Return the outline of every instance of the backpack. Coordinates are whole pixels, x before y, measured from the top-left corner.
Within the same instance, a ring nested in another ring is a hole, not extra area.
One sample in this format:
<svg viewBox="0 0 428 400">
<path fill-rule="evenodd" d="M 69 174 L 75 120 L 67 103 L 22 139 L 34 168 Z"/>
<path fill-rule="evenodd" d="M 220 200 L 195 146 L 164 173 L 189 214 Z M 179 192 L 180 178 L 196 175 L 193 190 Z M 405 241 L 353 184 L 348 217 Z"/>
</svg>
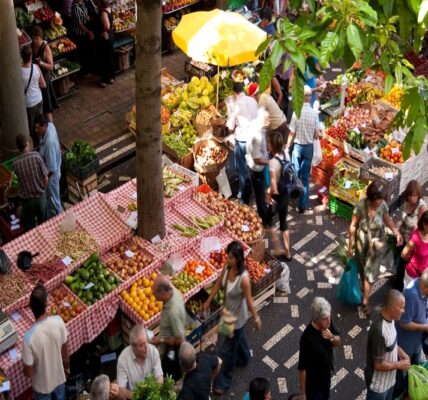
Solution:
<svg viewBox="0 0 428 400">
<path fill-rule="evenodd" d="M 284 161 L 275 155 L 275 159 L 281 164 L 281 168 L 280 177 L 278 184 L 278 190 L 280 195 L 290 195 L 297 190 L 297 181 L 292 162 L 287 160 L 284 151 Z"/>
</svg>

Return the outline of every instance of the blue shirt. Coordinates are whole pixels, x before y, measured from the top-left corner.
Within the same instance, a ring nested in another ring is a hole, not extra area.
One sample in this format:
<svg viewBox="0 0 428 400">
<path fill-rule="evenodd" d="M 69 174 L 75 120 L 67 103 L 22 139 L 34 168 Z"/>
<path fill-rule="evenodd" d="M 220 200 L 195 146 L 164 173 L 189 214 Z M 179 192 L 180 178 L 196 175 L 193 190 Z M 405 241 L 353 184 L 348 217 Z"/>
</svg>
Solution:
<svg viewBox="0 0 428 400">
<path fill-rule="evenodd" d="M 276 31 L 274 24 L 270 24 L 263 28 L 263 29 L 267 34 L 272 36 L 275 35 Z"/>
<path fill-rule="evenodd" d="M 53 123 L 49 122 L 48 125 L 47 130 L 40 142 L 40 147 L 39 152 L 43 159 L 49 172 L 53 173 L 60 170 L 61 164 L 61 155 L 60 146 L 56 129 Z"/>
<path fill-rule="evenodd" d="M 427 324 L 427 298 L 422 296 L 419 287 L 419 279 L 415 279 L 406 287 L 403 293 L 405 300 L 405 311 L 401 318 L 400 322 L 405 324 L 413 322 L 420 324 Z M 420 351 L 422 340 L 422 332 L 418 331 L 409 331 L 401 328 L 397 322 L 396 326 L 398 335 L 398 344 L 410 357 L 414 354 Z"/>
</svg>

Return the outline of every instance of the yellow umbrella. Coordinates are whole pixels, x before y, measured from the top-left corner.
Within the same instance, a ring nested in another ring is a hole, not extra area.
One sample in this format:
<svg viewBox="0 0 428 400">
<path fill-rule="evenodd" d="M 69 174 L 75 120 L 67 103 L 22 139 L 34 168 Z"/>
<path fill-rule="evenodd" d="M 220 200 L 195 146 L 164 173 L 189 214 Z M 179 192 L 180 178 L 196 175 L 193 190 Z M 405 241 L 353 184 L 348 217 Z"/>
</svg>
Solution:
<svg viewBox="0 0 428 400">
<path fill-rule="evenodd" d="M 254 54 L 258 47 L 266 38 L 266 32 L 256 26 L 237 13 L 215 9 L 209 12 L 197 12 L 188 14 L 183 16 L 179 24 L 172 34 L 175 44 L 187 55 L 196 61 L 213 64 L 223 67 L 232 66 L 254 61 L 259 58 Z"/>
</svg>

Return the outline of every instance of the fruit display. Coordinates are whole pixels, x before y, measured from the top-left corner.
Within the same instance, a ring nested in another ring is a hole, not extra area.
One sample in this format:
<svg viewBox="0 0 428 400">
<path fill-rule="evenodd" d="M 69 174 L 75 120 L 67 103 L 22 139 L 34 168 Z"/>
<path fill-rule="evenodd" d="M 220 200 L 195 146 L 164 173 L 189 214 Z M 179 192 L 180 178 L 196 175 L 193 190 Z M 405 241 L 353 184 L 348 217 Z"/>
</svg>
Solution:
<svg viewBox="0 0 428 400">
<path fill-rule="evenodd" d="M 402 144 L 396 141 L 397 140 L 392 140 L 390 143 L 380 149 L 380 154 L 381 158 L 391 163 L 396 164 L 400 164 L 404 163 L 403 152 L 402 154 L 403 148 Z"/>
<path fill-rule="evenodd" d="M 192 114 L 190 111 L 183 109 L 177 109 L 171 116 L 171 126 L 174 128 L 180 128 L 187 125 L 191 125 L 192 118 Z"/>
<path fill-rule="evenodd" d="M 256 282 L 264 276 L 269 272 L 269 268 L 268 265 L 262 262 L 258 262 L 250 258 L 246 258 L 246 268 L 249 274 L 250 278 L 250 279 L 253 283 Z"/>
<path fill-rule="evenodd" d="M 26 46 L 32 43 L 31 38 L 25 33 L 27 32 L 22 31 L 19 29 L 17 29 L 17 33 L 18 41 L 19 46 L 22 47 Z"/>
<path fill-rule="evenodd" d="M 360 83 L 346 87 L 346 92 L 345 103 L 348 105 L 354 104 L 358 104 L 364 102 L 368 102 L 371 104 L 373 104 L 385 94 L 382 90 L 370 83 L 364 82 L 360 82 Z"/>
<path fill-rule="evenodd" d="M 356 127 L 360 128 L 359 127 L 370 122 L 374 118 L 376 113 L 374 107 L 368 107 L 362 105 L 349 108 L 346 110 L 344 115 L 337 121 L 337 125 L 345 127 L 346 130 L 351 130 Z"/>
<path fill-rule="evenodd" d="M 359 130 L 364 137 L 366 144 L 371 148 L 377 144 L 384 138 L 386 133 L 389 129 L 391 123 L 395 116 L 396 112 L 388 108 L 383 108 L 377 107 L 376 116 L 369 122 L 364 125 L 360 126 Z"/>
<path fill-rule="evenodd" d="M 87 304 L 90 305 L 101 299 L 107 294 L 116 288 L 118 284 L 117 278 L 107 270 L 106 266 L 100 261 L 98 254 L 94 253 L 87 259 L 77 271 L 65 278 L 65 284 L 83 301 Z"/>
<path fill-rule="evenodd" d="M 325 133 L 331 137 L 340 141 L 342 141 L 346 139 L 346 128 L 342 125 L 337 124 L 329 126 L 326 130 Z"/>
<path fill-rule="evenodd" d="M 363 136 L 360 132 L 359 130 L 351 130 L 353 131 L 348 131 L 346 135 L 346 140 L 350 145 L 356 149 L 363 150 L 366 146 L 366 144 Z"/>
<path fill-rule="evenodd" d="M 332 83 L 336 85 L 340 85 L 345 82 L 347 82 L 348 85 L 357 83 L 359 78 L 358 77 L 356 72 L 352 71 L 353 72 L 347 72 L 343 74 L 338 75 L 333 81 Z"/>
<path fill-rule="evenodd" d="M 181 8 L 188 6 L 196 2 L 195 0 L 171 0 L 162 4 L 162 12 L 165 13 L 170 13 Z"/>
<path fill-rule="evenodd" d="M 203 303 L 202 299 L 198 298 L 200 299 L 190 299 L 186 304 L 187 308 L 194 314 L 196 315 L 202 313 L 203 311 Z"/>
<path fill-rule="evenodd" d="M 50 46 L 52 50 L 53 56 L 57 56 L 57 55 L 66 53 L 72 51 L 76 50 L 77 48 L 76 44 L 66 37 L 64 37 L 50 44 Z"/>
<path fill-rule="evenodd" d="M 369 170 L 372 174 L 376 175 L 388 180 L 393 179 L 393 177 L 397 175 L 399 171 L 395 168 L 387 167 L 372 166 Z"/>
<path fill-rule="evenodd" d="M 217 109 L 212 105 L 211 105 L 207 108 L 199 112 L 195 119 L 196 123 L 203 125 L 210 125 L 211 123 L 210 121 L 212 117 L 218 116 L 219 115 Z"/>
<path fill-rule="evenodd" d="M 192 238 L 196 237 L 200 232 L 199 229 L 196 228 L 192 226 L 189 226 L 181 224 L 174 224 L 170 226 L 181 234 L 180 235 L 185 237 Z"/>
<path fill-rule="evenodd" d="M 67 29 L 62 25 L 57 25 L 54 20 L 52 20 L 49 26 L 49 28 L 44 31 L 44 33 L 45 37 L 49 40 L 53 40 L 58 39 L 67 34 Z M 52 45 L 51 43 L 51 47 L 52 49 Z"/>
<path fill-rule="evenodd" d="M 205 167 L 220 164 L 224 162 L 227 156 L 227 152 L 225 148 L 213 141 L 207 141 L 205 146 L 202 145 L 197 148 L 195 155 L 195 163 Z"/>
<path fill-rule="evenodd" d="M 165 165 L 163 168 L 163 183 L 164 193 L 165 197 L 169 198 L 173 197 L 176 192 L 185 184 L 189 183 L 190 179 L 186 177 L 179 174 L 167 166 Z"/>
<path fill-rule="evenodd" d="M 192 115 L 196 116 L 199 111 L 203 109 L 208 107 L 215 99 L 214 87 L 206 76 L 203 76 L 200 78 L 193 76 L 188 84 L 183 85 L 183 87 L 177 89 L 181 95 L 182 100 L 179 105 L 179 108 L 184 109 L 191 111 Z"/>
<path fill-rule="evenodd" d="M 189 217 L 190 219 L 199 229 L 204 230 L 209 229 L 215 226 L 221 222 L 223 217 L 211 215 L 209 216 L 205 216 L 204 218 L 196 216 L 191 216 Z"/>
<path fill-rule="evenodd" d="M 147 267 L 153 262 L 153 256 L 146 251 L 140 248 L 138 244 L 133 240 L 114 246 L 111 250 L 112 255 L 115 256 L 106 261 L 106 266 L 115 273 L 124 281 L 133 276 Z"/>
<path fill-rule="evenodd" d="M 136 24 L 136 18 L 135 14 L 134 9 L 127 9 L 125 10 L 115 10 L 113 13 L 113 29 L 115 32 L 119 32 L 134 28 Z"/>
<path fill-rule="evenodd" d="M 52 20 L 52 17 L 53 19 L 55 15 L 54 13 L 48 5 L 44 4 L 43 5 L 43 6 L 37 10 L 33 11 L 34 17 L 35 19 L 43 22 L 47 22 Z"/>
<path fill-rule="evenodd" d="M 382 100 L 386 101 L 389 104 L 398 109 L 400 108 L 401 104 L 401 100 L 404 94 L 403 88 L 399 85 L 395 84 L 387 95 L 386 93 L 382 99 Z"/>
<path fill-rule="evenodd" d="M 224 250 L 211 252 L 209 255 L 209 260 L 210 264 L 214 266 L 216 269 L 221 270 L 227 261 L 228 257 L 226 251 L 223 249 Z"/>
<path fill-rule="evenodd" d="M 224 291 L 223 289 L 219 289 L 215 296 L 214 295 L 214 300 L 221 305 L 225 304 L 224 303 L 225 296 Z"/>
<path fill-rule="evenodd" d="M 192 259 L 187 261 L 183 269 L 183 271 L 187 273 L 190 277 L 194 277 L 200 282 L 204 281 L 213 275 L 214 272 L 208 262 L 201 260 Z"/>
<path fill-rule="evenodd" d="M 153 291 L 154 282 L 157 277 L 157 273 L 154 272 L 149 275 L 142 278 L 132 284 L 129 290 L 122 291 L 120 295 L 125 302 L 145 321 L 147 321 L 158 314 L 162 309 L 162 303 L 156 300 Z"/>
<path fill-rule="evenodd" d="M 324 89 L 319 98 L 319 99 L 322 104 L 327 102 L 331 99 L 338 96 L 339 95 L 341 90 L 339 85 L 335 84 L 331 82 L 327 82 L 325 89 Z"/>
<path fill-rule="evenodd" d="M 80 314 L 86 309 L 85 305 L 72 294 L 64 287 L 60 287 L 51 292 L 48 297 L 48 309 L 51 315 L 58 315 L 67 323 Z"/>
<path fill-rule="evenodd" d="M 175 287 L 183 294 L 187 293 L 188 292 L 195 287 L 200 283 L 199 279 L 194 276 L 192 276 L 188 273 L 185 271 L 181 271 L 176 275 L 172 278 L 172 282 Z"/>
</svg>

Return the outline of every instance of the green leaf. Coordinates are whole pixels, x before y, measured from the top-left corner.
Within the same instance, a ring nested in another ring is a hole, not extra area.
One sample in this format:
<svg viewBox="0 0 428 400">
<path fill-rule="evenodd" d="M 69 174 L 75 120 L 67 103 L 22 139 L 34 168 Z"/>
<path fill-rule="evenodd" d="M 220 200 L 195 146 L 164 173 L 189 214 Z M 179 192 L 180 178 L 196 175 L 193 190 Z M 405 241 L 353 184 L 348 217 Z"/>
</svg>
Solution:
<svg viewBox="0 0 428 400">
<path fill-rule="evenodd" d="M 426 133 L 426 119 L 424 115 L 421 115 L 417 120 L 414 127 L 413 143 L 413 147 L 415 152 L 415 154 L 419 154 L 420 151 L 423 145 Z"/>
<path fill-rule="evenodd" d="M 404 0 L 400 0 L 397 5 L 397 14 L 400 15 L 399 24 L 399 32 L 400 38 L 404 41 L 408 41 L 413 27 L 414 18 L 412 12 L 409 8 Z"/>
<path fill-rule="evenodd" d="M 375 58 L 373 52 L 369 51 L 366 51 L 364 54 L 362 61 L 362 68 L 365 70 L 373 65 L 375 61 Z"/>
<path fill-rule="evenodd" d="M 390 72 L 390 68 L 389 63 L 390 61 L 387 53 L 383 52 L 380 57 L 380 61 L 383 69 L 385 73 L 389 73 Z"/>
<path fill-rule="evenodd" d="M 409 158 L 412 146 L 413 138 L 413 131 L 411 130 L 410 129 L 408 133 L 407 133 L 405 138 L 403 142 L 403 157 L 406 161 Z"/>
<path fill-rule="evenodd" d="M 403 58 L 401 61 L 403 65 L 411 69 L 414 69 L 413 63 L 412 65 L 407 59 Z"/>
<path fill-rule="evenodd" d="M 392 88 L 392 87 L 394 83 L 394 79 L 391 74 L 387 74 L 385 78 L 385 93 L 389 93 Z"/>
<path fill-rule="evenodd" d="M 368 26 L 372 26 L 372 27 L 376 26 L 377 22 L 378 22 L 377 15 L 376 11 L 367 3 L 365 1 L 361 1 L 360 3 L 359 1 L 359 9 L 361 20 Z"/>
<path fill-rule="evenodd" d="M 283 66 L 283 71 L 284 73 L 289 70 L 289 69 L 292 65 L 292 61 L 291 58 L 287 58 L 284 63 Z"/>
<path fill-rule="evenodd" d="M 332 15 L 333 15 L 331 11 L 327 11 L 321 12 L 322 11 L 318 12 L 318 15 L 321 16 L 320 24 L 322 25 L 324 24 L 331 19 Z"/>
<path fill-rule="evenodd" d="M 309 10 L 313 13 L 315 13 L 316 8 L 315 4 L 315 0 L 307 0 L 307 4 L 309 8 Z"/>
<path fill-rule="evenodd" d="M 326 36 L 321 43 L 321 56 L 319 61 L 320 61 L 321 66 L 325 67 L 328 63 L 332 53 L 336 47 L 338 43 L 339 38 L 337 34 L 338 33 L 328 32 Z"/>
<path fill-rule="evenodd" d="M 352 24 L 347 27 L 347 38 L 348 44 L 351 50 L 354 55 L 355 59 L 359 59 L 361 53 L 363 48 L 363 45 L 360 37 L 360 33 L 359 30 L 356 25 Z"/>
<path fill-rule="evenodd" d="M 419 9 L 421 6 L 421 0 L 407 0 L 407 3 L 411 10 L 416 14 L 418 13 Z"/>
<path fill-rule="evenodd" d="M 298 11 L 301 7 L 303 3 L 303 0 L 290 0 L 289 3 L 290 8 L 293 10 Z"/>
<path fill-rule="evenodd" d="M 402 85 L 402 73 L 403 75 L 401 63 L 397 62 L 394 69 L 395 78 L 398 84 Z"/>
<path fill-rule="evenodd" d="M 393 11 L 394 5 L 394 0 L 388 0 L 383 3 L 383 10 L 387 18 L 391 17 Z"/>
<path fill-rule="evenodd" d="M 300 41 L 304 41 L 317 35 L 317 34 L 318 33 L 311 30 L 306 30 L 308 29 L 304 30 L 298 34 L 298 38 Z"/>
<path fill-rule="evenodd" d="M 284 49 L 282 47 L 279 43 L 276 43 L 274 46 L 270 55 L 269 58 L 271 61 L 274 68 L 276 69 L 276 68 L 280 63 L 282 57 L 284 53 Z"/>
<path fill-rule="evenodd" d="M 310 44 L 305 44 L 301 46 L 300 45 L 301 50 L 302 50 L 308 54 L 312 55 L 319 59 L 320 57 L 320 52 L 318 48 L 314 45 Z"/>
<path fill-rule="evenodd" d="M 293 40 L 289 39 L 286 39 L 283 43 L 284 46 L 287 52 L 291 54 L 292 53 L 294 53 L 298 51 L 298 48 L 296 44 Z"/>
<path fill-rule="evenodd" d="M 259 89 L 260 93 L 262 93 L 268 88 L 270 84 L 275 71 L 275 69 L 269 57 L 264 63 L 262 68 L 259 74 L 259 83 L 260 87 Z"/>
<path fill-rule="evenodd" d="M 299 72 L 301 71 L 296 71 L 292 82 L 292 86 L 291 91 L 292 93 L 293 109 L 299 119 L 301 115 L 301 111 L 304 101 L 304 82 L 303 75 Z"/>
<path fill-rule="evenodd" d="M 267 48 L 272 40 L 272 39 L 273 38 L 269 37 L 259 45 L 255 53 L 257 55 L 258 55 L 264 52 Z"/>
<path fill-rule="evenodd" d="M 388 21 L 388 23 L 393 25 L 393 23 L 394 25 L 397 21 L 398 23 L 399 17 L 398 15 L 393 15 L 395 16 L 390 17 Z M 388 3 L 388 4 L 391 3 L 393 4 L 393 1 L 389 2 Z"/>
<path fill-rule="evenodd" d="M 298 67 L 302 74 L 304 74 L 306 70 L 306 63 L 304 55 L 299 50 L 299 52 L 292 54 L 290 54 L 291 58 L 296 66 Z"/>
</svg>

